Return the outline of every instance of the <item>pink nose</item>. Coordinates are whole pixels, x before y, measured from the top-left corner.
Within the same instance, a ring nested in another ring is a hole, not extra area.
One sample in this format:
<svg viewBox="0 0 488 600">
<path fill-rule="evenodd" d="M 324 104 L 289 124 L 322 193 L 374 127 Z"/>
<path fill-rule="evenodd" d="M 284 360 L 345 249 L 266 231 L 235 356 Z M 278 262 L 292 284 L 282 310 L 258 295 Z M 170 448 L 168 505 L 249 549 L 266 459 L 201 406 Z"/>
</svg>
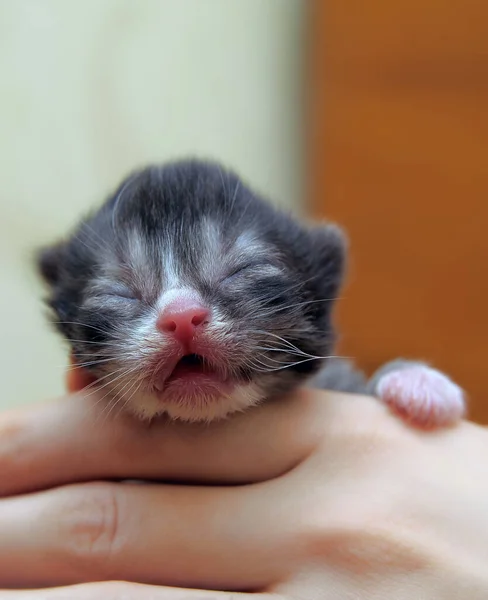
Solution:
<svg viewBox="0 0 488 600">
<path fill-rule="evenodd" d="M 159 317 L 156 324 L 157 328 L 162 332 L 170 334 L 179 341 L 185 344 L 192 340 L 198 329 L 207 323 L 210 315 L 210 311 L 202 305 L 192 300 L 187 300 L 180 298 L 170 303 L 163 311 Z"/>
</svg>

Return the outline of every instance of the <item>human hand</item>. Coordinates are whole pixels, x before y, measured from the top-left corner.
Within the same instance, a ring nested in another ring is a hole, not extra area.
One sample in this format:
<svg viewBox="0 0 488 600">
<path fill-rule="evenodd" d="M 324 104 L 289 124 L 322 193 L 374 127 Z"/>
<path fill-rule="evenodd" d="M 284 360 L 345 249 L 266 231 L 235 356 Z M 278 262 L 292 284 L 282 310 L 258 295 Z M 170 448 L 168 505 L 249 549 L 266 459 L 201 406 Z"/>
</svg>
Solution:
<svg viewBox="0 0 488 600">
<path fill-rule="evenodd" d="M 270 403 L 224 422 L 208 426 L 156 423 L 149 427 L 125 417 L 115 419 L 102 417 L 92 398 L 82 393 L 45 405 L 0 416 L 0 543 L 0 588 L 35 588 L 81 584 L 68 588 L 0 592 L 0 598 L 93 600 L 106 599 L 238 599 L 238 594 L 177 589 L 158 585 L 262 592 L 251 598 L 288 598 L 306 600 L 348 598 L 401 600 L 488 598 L 488 467 L 483 459 L 488 450 L 488 434 L 484 429 L 465 422 L 451 430 L 425 434 L 406 427 L 373 398 L 302 390 L 280 403 Z M 139 485 L 115 482 L 126 478 L 180 481 L 214 485 Z"/>
</svg>

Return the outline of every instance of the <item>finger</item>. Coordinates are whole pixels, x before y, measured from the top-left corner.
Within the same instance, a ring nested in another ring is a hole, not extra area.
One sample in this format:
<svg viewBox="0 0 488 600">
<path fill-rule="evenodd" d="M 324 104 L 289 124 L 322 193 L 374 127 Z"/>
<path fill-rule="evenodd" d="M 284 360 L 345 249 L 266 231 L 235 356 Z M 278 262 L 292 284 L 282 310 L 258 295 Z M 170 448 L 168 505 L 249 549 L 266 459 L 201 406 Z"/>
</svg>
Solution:
<svg viewBox="0 0 488 600">
<path fill-rule="evenodd" d="M 149 425 L 128 416 L 109 418 L 101 414 L 93 397 L 81 394 L 65 397 L 48 404 L 10 412 L 0 415 L 0 495 L 19 493 L 65 483 L 97 479 L 156 479 L 229 483 L 245 483 L 268 479 L 288 471 L 310 454 L 320 438 L 328 418 L 328 405 L 336 402 L 335 396 L 303 390 L 279 402 L 269 403 L 228 420 L 207 424 L 170 423 L 162 419 Z"/>
<path fill-rule="evenodd" d="M 96 379 L 87 370 L 79 367 L 71 354 L 69 367 L 67 370 L 65 378 L 66 389 L 70 393 L 77 393 L 93 383 Z"/>
<path fill-rule="evenodd" d="M 41 590 L 17 591 L 0 591 L 0 600 L 129 600 L 257 600 L 284 600 L 281 596 L 266 594 L 260 594 L 234 593 L 205 590 L 174 588 L 113 581 L 109 582 L 83 584 L 66 587 L 46 588 Z"/>
<path fill-rule="evenodd" d="M 94 483 L 69 486 L 0 501 L 0 587 L 39 587 L 121 579 L 143 583 L 241 591 L 266 589 L 272 583 L 285 580 L 303 551 L 299 543 L 289 544 L 288 539 L 300 539 L 296 532 L 297 520 L 289 517 L 296 512 L 297 499 L 283 498 L 282 483 L 274 482 L 256 486 L 236 487 L 204 487 Z M 263 497 L 266 504 L 271 509 L 263 511 Z"/>
</svg>

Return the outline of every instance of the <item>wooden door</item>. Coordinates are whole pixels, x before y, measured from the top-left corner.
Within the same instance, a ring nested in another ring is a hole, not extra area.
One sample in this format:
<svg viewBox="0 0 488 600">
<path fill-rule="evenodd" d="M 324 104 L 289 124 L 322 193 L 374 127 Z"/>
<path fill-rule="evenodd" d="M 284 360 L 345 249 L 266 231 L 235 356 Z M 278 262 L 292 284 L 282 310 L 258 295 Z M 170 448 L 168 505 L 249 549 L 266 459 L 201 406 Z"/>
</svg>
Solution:
<svg viewBox="0 0 488 600">
<path fill-rule="evenodd" d="M 343 334 L 341 353 L 354 357 L 368 372 L 395 356 L 424 358 L 453 376 L 471 394 L 471 417 L 488 424 L 488 283 L 488 2 L 484 0 L 317 0 L 310 5 L 309 157 L 310 203 L 315 216 L 335 219 L 348 230 L 351 242 L 350 283 L 344 292 L 338 316 Z"/>
</svg>

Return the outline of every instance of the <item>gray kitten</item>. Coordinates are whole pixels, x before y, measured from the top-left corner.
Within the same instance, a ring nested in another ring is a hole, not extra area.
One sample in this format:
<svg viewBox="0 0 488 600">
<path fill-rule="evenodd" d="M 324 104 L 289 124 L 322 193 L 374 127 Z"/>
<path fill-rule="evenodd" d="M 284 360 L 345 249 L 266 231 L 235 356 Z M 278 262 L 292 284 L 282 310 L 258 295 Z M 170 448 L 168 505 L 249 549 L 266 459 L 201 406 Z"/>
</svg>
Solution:
<svg viewBox="0 0 488 600">
<path fill-rule="evenodd" d="M 408 418 L 422 425 L 438 425 L 458 420 L 464 411 L 463 392 L 443 374 L 418 363 L 393 363 L 368 382 L 350 363 L 332 358 L 335 336 L 332 320 L 333 308 L 342 282 L 346 252 L 343 234 L 335 225 L 305 225 L 261 199 L 234 174 L 213 163 L 190 160 L 145 169 L 130 175 L 100 208 L 85 219 L 67 239 L 39 253 L 39 269 L 50 290 L 47 301 L 57 328 L 68 341 L 76 365 L 90 372 L 108 401 L 147 419 L 165 413 L 170 417 L 191 421 L 211 421 L 282 395 L 305 383 L 331 389 L 377 394 Z"/>
</svg>

